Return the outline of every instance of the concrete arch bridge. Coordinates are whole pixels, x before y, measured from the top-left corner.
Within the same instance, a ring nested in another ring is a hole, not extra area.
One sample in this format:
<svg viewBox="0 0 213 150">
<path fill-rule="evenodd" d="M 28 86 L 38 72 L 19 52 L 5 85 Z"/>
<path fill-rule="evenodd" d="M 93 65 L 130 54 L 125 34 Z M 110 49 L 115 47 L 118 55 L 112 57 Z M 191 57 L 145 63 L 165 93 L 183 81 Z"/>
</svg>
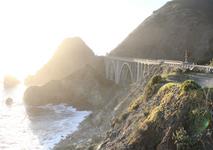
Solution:
<svg viewBox="0 0 213 150">
<path fill-rule="evenodd" d="M 160 60 L 142 59 L 132 58 L 118 57 L 114 57 L 106 56 L 105 59 L 105 67 L 106 77 L 107 79 L 115 81 L 116 84 L 127 84 L 134 83 L 141 84 L 145 78 L 145 77 L 155 73 L 162 69 L 166 67 L 167 68 L 172 67 L 174 68 L 187 69 L 212 73 L 213 73 L 213 67 L 207 66 L 197 65 L 181 62 L 183 61 L 167 60 Z"/>
</svg>

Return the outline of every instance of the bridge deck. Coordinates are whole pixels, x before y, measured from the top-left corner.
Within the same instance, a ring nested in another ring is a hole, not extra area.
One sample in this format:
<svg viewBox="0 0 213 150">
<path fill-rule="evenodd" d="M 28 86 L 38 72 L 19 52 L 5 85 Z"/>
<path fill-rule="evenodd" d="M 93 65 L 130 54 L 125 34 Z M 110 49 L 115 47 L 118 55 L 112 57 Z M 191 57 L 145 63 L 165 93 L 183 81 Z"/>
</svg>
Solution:
<svg viewBox="0 0 213 150">
<path fill-rule="evenodd" d="M 198 65 L 187 63 L 182 62 L 184 61 L 171 60 L 155 59 L 157 60 L 151 59 L 146 59 L 134 58 L 122 57 L 106 56 L 107 59 L 110 59 L 119 61 L 130 62 L 134 62 L 146 64 L 166 64 L 170 65 L 185 66 L 192 68 L 197 68 L 204 69 L 213 70 L 213 66 L 202 65 Z"/>
<path fill-rule="evenodd" d="M 168 68 L 166 67 L 172 68 L 170 67 L 179 68 L 184 70 L 186 69 L 193 70 L 210 73 L 213 73 L 213 68 L 212 66 L 198 65 L 187 63 L 182 62 L 184 61 L 169 60 L 157 59 L 159 60 L 149 59 L 130 58 L 122 57 L 116 57 L 109 56 L 105 57 L 105 63 L 106 75 L 107 79 L 109 79 L 113 80 L 117 83 L 119 83 L 122 81 L 128 81 L 129 78 L 132 82 L 142 83 L 145 77 L 148 76 L 154 72 L 154 73 L 158 70 L 163 68 L 164 67 Z"/>
</svg>

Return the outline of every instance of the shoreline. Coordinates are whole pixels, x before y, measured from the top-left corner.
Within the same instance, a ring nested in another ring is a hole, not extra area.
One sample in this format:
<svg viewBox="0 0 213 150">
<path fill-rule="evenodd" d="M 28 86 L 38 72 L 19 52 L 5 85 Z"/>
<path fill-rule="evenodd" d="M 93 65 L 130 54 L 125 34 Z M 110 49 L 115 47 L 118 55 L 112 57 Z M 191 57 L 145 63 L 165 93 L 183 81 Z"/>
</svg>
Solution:
<svg viewBox="0 0 213 150">
<path fill-rule="evenodd" d="M 50 104 L 34 107 L 29 108 L 28 112 L 30 123 L 30 130 L 33 134 L 34 136 L 38 138 L 39 142 L 38 146 L 43 147 L 42 149 L 52 149 L 63 140 L 64 140 L 75 132 L 79 130 L 80 124 L 92 113 L 88 111 L 80 111 L 73 107 L 73 106 L 69 105 L 62 103 L 64 104 Z M 25 107 L 26 109 L 26 106 L 22 106 Z M 48 130 L 45 129 L 48 128 Z"/>
<path fill-rule="evenodd" d="M 78 125 L 74 131 L 71 131 L 73 132 L 66 135 L 67 136 L 62 136 L 62 138 L 56 143 L 55 143 L 51 149 L 55 149 L 56 146 L 61 143 L 65 140 L 69 139 L 71 136 L 72 138 L 72 136 L 74 133 L 79 131 L 80 129 L 81 124 L 91 115 L 89 113 Z"/>
</svg>

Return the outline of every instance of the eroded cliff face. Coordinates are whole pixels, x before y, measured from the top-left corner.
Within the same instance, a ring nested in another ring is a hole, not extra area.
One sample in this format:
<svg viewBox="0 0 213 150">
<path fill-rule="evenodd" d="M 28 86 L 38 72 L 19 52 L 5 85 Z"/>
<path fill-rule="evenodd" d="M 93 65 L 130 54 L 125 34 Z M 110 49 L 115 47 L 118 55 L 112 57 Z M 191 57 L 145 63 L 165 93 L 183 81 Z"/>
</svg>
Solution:
<svg viewBox="0 0 213 150">
<path fill-rule="evenodd" d="M 156 11 L 134 30 L 118 47 L 111 51 L 111 55 L 119 56 L 134 57 L 146 58 L 157 59 L 166 59 L 183 60 L 185 51 L 188 50 L 190 54 L 190 61 L 201 63 L 205 63 L 209 61 L 213 56 L 213 0 L 174 0 L 169 2 L 163 7 Z"/>
<path fill-rule="evenodd" d="M 28 77 L 25 81 L 25 82 L 28 86 L 37 85 L 41 85 L 46 83 L 52 80 L 58 80 L 62 79 L 88 64 L 90 64 L 94 62 L 96 58 L 95 57 L 93 51 L 78 37 L 74 37 L 72 38 L 68 38 L 66 39 L 61 43 L 56 51 L 52 57 L 35 75 L 31 76 Z"/>
</svg>

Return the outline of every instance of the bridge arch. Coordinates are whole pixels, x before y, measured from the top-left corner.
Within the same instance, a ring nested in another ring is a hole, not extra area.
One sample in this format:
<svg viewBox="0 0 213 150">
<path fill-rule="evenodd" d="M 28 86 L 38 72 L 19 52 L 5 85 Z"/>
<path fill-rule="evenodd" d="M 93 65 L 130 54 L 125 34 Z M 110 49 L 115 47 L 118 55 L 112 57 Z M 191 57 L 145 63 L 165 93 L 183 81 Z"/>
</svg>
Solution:
<svg viewBox="0 0 213 150">
<path fill-rule="evenodd" d="M 133 74 L 130 64 L 126 63 L 123 63 L 120 69 L 118 76 L 119 76 L 119 80 L 118 81 L 119 83 L 124 85 L 129 84 L 133 82 Z"/>
<path fill-rule="evenodd" d="M 110 80 L 114 80 L 115 82 L 116 76 L 116 63 L 114 61 L 110 61 L 108 65 L 109 69 L 108 67 L 109 71 L 109 78 Z"/>
</svg>

